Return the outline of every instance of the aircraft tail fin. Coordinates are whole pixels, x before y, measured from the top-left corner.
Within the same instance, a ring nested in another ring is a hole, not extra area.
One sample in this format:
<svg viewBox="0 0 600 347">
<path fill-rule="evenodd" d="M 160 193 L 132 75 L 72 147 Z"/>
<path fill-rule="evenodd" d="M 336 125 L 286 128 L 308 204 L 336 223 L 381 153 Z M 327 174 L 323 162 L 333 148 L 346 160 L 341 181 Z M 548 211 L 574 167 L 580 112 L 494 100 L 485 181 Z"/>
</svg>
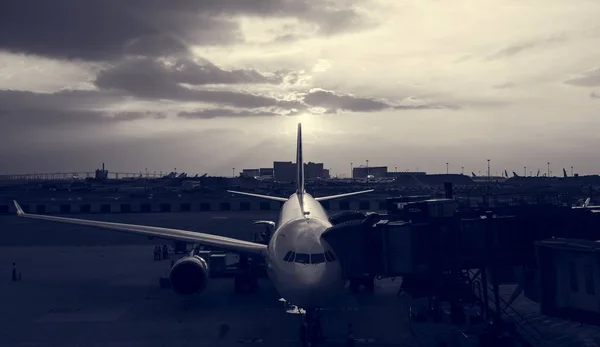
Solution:
<svg viewBox="0 0 600 347">
<path fill-rule="evenodd" d="M 297 194 L 302 194 L 305 192 L 304 179 L 304 166 L 303 162 L 302 143 L 302 134 L 301 123 L 298 124 L 297 139 L 297 145 L 296 162 L 297 168 L 296 191 Z"/>
</svg>

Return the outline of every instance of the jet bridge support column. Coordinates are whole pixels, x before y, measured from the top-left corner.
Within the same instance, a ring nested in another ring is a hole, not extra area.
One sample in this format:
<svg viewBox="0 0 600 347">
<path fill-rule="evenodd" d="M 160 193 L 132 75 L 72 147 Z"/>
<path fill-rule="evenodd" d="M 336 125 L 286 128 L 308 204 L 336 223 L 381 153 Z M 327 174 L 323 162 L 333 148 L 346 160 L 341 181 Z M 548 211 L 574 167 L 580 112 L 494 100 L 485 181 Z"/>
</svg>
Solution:
<svg viewBox="0 0 600 347">
<path fill-rule="evenodd" d="M 487 270 L 485 266 L 483 266 L 480 270 L 481 280 L 480 278 L 481 284 L 481 289 L 483 297 L 483 301 L 481 303 L 481 308 L 483 316 L 485 320 L 489 319 L 489 309 L 488 304 L 489 300 L 488 295 L 488 287 Z"/>
</svg>

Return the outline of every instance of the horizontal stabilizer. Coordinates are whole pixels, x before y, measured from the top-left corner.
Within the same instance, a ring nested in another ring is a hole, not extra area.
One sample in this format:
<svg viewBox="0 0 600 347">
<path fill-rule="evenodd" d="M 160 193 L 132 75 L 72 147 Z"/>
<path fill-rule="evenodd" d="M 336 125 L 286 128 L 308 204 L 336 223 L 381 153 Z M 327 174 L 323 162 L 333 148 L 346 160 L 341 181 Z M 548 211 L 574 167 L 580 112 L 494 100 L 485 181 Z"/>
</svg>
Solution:
<svg viewBox="0 0 600 347">
<path fill-rule="evenodd" d="M 355 192 L 341 194 L 328 196 L 322 197 L 316 197 L 315 200 L 318 201 L 323 201 L 335 199 L 342 198 L 350 196 L 362 194 L 372 192 L 374 191 L 374 189 L 370 189 L 370 190 L 359 191 Z"/>
<path fill-rule="evenodd" d="M 265 195 L 251 193 L 235 191 L 227 190 L 227 192 L 235 194 L 242 195 L 259 198 L 276 201 L 279 201 L 284 202 L 288 200 L 288 198 L 277 197 Z"/>
</svg>

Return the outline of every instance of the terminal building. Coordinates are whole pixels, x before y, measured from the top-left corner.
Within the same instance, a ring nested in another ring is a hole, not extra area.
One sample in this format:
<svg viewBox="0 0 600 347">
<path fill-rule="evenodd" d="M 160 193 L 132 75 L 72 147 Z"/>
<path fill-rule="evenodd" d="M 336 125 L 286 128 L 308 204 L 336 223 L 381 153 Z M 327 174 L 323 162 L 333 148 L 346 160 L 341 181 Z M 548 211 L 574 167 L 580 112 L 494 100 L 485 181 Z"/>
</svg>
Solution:
<svg viewBox="0 0 600 347">
<path fill-rule="evenodd" d="M 296 180 L 296 163 L 290 161 L 284 162 L 278 161 L 273 162 L 273 176 L 276 181 L 285 182 L 291 182 Z M 322 179 L 329 178 L 329 170 L 324 169 L 323 163 L 308 162 L 304 164 L 305 179 Z"/>
</svg>

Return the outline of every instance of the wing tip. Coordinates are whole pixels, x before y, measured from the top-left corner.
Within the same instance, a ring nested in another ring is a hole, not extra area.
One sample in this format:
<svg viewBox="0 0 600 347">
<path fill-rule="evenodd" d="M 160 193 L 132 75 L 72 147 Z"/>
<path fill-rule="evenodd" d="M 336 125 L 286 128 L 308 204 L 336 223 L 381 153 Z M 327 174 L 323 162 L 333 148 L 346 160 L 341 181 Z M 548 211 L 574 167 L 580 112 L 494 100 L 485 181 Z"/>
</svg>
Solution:
<svg viewBox="0 0 600 347">
<path fill-rule="evenodd" d="M 20 216 L 24 216 L 25 214 L 21 207 L 16 200 L 13 200 L 14 205 L 16 210 L 17 215 Z"/>
</svg>

